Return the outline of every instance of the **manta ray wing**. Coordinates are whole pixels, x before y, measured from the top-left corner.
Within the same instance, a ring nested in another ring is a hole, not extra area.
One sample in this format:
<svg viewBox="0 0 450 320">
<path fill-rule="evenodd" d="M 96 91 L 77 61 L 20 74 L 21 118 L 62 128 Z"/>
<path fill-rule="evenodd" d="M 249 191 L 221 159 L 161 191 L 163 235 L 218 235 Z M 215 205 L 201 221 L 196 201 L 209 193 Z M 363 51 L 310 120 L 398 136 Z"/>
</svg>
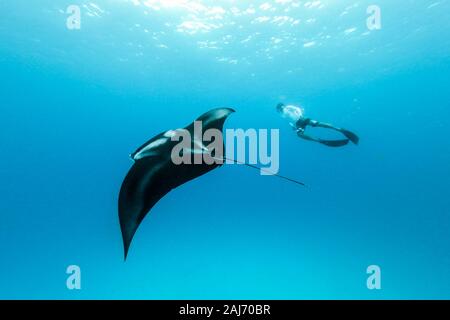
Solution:
<svg viewBox="0 0 450 320">
<path fill-rule="evenodd" d="M 151 139 L 137 150 L 132 156 L 135 162 L 125 178 L 122 184 L 119 196 L 119 219 L 121 228 L 124 247 L 124 254 L 126 259 L 132 239 L 140 224 L 145 217 L 157 202 L 173 189 L 210 171 L 220 166 L 220 164 L 185 164 L 175 165 L 171 158 L 171 153 L 173 146 L 177 143 L 168 138 L 173 131 L 168 131 L 167 134 L 162 133 Z M 202 130 L 217 129 L 223 132 L 223 126 L 226 119 L 234 110 L 227 108 L 214 109 L 200 116 L 196 121 L 202 121 Z M 192 122 L 185 129 L 194 137 L 194 126 Z"/>
<path fill-rule="evenodd" d="M 119 196 L 119 217 L 123 240 L 125 259 L 126 259 L 132 239 L 138 227 L 146 215 L 155 204 L 172 189 L 164 182 L 164 178 L 160 170 L 167 165 L 161 157 L 148 157 L 137 161 L 132 167 L 128 173 L 122 184 Z"/>
</svg>

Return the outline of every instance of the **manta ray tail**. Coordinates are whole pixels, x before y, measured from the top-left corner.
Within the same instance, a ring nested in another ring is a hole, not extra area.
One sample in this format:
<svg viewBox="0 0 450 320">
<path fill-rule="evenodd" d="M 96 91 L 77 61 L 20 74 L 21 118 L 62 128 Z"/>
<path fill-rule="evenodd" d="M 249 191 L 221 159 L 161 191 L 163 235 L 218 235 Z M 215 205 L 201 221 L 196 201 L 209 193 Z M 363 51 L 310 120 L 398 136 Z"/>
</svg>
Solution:
<svg viewBox="0 0 450 320">
<path fill-rule="evenodd" d="M 288 181 L 306 187 L 306 184 L 297 180 L 278 174 L 266 169 L 253 165 L 246 163 L 234 159 L 230 159 L 225 157 L 221 160 L 226 160 L 234 162 L 234 163 L 244 165 L 250 168 L 258 170 L 265 172 L 269 174 Z"/>
</svg>

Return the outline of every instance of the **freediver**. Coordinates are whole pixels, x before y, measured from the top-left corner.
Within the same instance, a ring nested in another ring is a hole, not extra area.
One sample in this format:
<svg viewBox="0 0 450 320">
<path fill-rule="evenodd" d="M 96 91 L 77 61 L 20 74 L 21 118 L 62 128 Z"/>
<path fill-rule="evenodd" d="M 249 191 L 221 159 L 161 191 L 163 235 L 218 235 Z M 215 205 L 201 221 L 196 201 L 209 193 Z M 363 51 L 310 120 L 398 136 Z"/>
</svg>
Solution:
<svg viewBox="0 0 450 320">
<path fill-rule="evenodd" d="M 292 105 L 286 105 L 282 103 L 279 103 L 276 108 L 279 113 L 284 117 L 289 119 L 291 125 L 296 132 L 299 137 L 306 140 L 311 141 L 317 142 L 330 147 L 341 147 L 347 145 L 350 141 L 356 145 L 359 143 L 359 137 L 354 133 L 345 129 L 336 127 L 330 124 L 321 122 L 303 116 L 303 111 L 300 107 Z M 305 131 L 308 126 L 315 127 L 330 129 L 337 131 L 343 134 L 347 139 L 329 140 L 314 137 L 306 134 Z"/>
</svg>

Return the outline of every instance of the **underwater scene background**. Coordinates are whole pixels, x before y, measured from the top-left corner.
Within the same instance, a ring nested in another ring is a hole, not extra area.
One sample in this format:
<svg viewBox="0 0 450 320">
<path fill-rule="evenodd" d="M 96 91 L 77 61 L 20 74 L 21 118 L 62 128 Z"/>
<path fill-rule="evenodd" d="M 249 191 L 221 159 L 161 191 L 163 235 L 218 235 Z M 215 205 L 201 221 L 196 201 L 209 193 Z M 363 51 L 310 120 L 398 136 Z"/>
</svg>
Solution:
<svg viewBox="0 0 450 320">
<path fill-rule="evenodd" d="M 0 0 L 0 149 L 0 298 L 5 299 L 385 299 L 450 299 L 450 138 L 450 55 L 449 0 L 302 1 L 292 0 L 258 1 L 134 0 L 49 1 Z M 116 204 L 121 183 L 132 163 L 128 156 L 141 144 L 162 131 L 185 126 L 207 110 L 217 107 L 232 107 L 237 111 L 226 121 L 226 128 L 280 129 L 280 174 L 306 182 L 306 189 L 272 176 L 264 176 L 244 166 L 226 165 L 172 191 L 155 206 L 139 228 L 125 263 Z M 351 129 L 361 137 L 360 145 L 335 149 L 299 139 L 274 108 L 280 102 L 302 105 L 306 116 Z M 372 264 L 381 267 L 382 290 L 368 290 L 366 268 Z M 67 290 L 67 266 L 76 264 L 81 270 L 81 290 Z M 370 30 L 367 25 L 369 5 L 377 5 L 381 11 L 381 29 Z M 68 29 L 69 5 L 80 8 L 80 29 Z"/>
</svg>

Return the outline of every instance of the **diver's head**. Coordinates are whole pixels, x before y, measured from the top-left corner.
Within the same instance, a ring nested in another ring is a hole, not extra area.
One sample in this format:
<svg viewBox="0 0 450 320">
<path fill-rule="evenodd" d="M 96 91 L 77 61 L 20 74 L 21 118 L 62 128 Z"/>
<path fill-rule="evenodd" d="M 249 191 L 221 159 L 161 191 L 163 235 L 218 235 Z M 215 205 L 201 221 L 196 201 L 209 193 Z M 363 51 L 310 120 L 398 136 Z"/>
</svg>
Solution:
<svg viewBox="0 0 450 320">
<path fill-rule="evenodd" d="M 276 108 L 279 113 L 280 113 L 282 117 L 290 119 L 293 123 L 297 121 L 303 117 L 303 110 L 300 106 L 292 105 L 286 105 L 281 103 L 279 104 L 278 104 Z"/>
<path fill-rule="evenodd" d="M 279 103 L 276 107 L 277 112 L 282 113 L 285 107 L 286 106 L 282 103 Z"/>
</svg>

